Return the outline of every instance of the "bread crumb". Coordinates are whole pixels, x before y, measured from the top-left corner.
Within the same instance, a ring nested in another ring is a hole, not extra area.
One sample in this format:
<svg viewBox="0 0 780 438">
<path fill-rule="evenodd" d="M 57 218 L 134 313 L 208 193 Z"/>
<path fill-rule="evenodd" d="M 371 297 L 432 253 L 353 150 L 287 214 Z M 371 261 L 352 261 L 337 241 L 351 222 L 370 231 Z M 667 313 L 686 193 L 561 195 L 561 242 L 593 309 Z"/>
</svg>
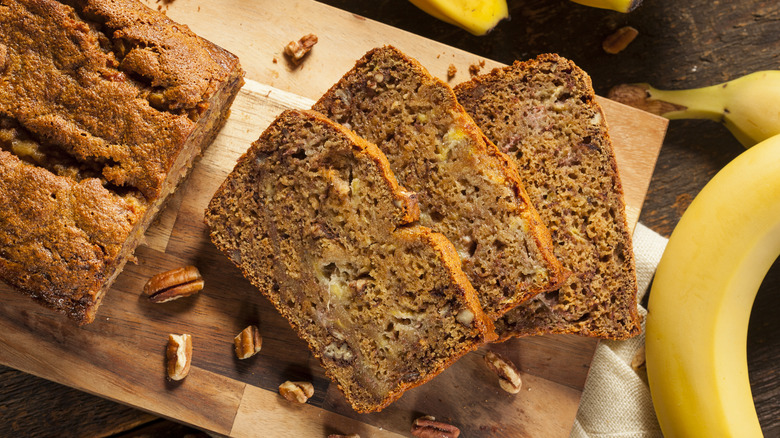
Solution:
<svg viewBox="0 0 780 438">
<path fill-rule="evenodd" d="M 448 81 L 452 79 L 453 79 L 457 72 L 457 69 L 455 65 L 454 64 L 450 64 L 447 70 L 447 77 Z"/>
<path fill-rule="evenodd" d="M 485 59 L 481 60 L 477 63 L 471 64 L 469 67 L 469 72 L 471 76 L 477 76 L 482 68 L 485 64 Z"/>
</svg>

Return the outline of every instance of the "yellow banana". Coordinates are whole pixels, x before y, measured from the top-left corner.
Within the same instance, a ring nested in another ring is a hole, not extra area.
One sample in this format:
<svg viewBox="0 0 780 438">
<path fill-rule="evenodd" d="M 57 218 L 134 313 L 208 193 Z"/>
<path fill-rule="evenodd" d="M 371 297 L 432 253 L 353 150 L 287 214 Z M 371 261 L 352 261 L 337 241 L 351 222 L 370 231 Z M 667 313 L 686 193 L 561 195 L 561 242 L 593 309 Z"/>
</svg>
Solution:
<svg viewBox="0 0 780 438">
<path fill-rule="evenodd" d="M 627 13 L 632 11 L 638 7 L 642 2 L 642 0 L 570 0 L 576 3 L 584 5 L 598 8 L 614 10 L 620 12 Z"/>
<path fill-rule="evenodd" d="M 425 12 L 436 18 L 464 29 L 475 35 L 484 35 L 497 25 L 501 20 L 509 17 L 506 0 L 408 0 L 413 4 Z"/>
<path fill-rule="evenodd" d="M 666 437 L 762 437 L 749 384 L 746 351 L 747 326 L 753 301 L 764 276 L 780 253 L 780 136 L 775 136 L 748 149 L 721 170 L 696 197 L 675 228 L 659 264 L 650 294 L 646 330 L 646 363 L 652 398 L 661 428 Z"/>
<path fill-rule="evenodd" d="M 780 71 L 776 70 L 756 72 L 725 83 L 701 88 L 684 90 L 658 90 L 647 84 L 623 85 L 613 88 L 608 95 L 611 99 L 647 110 L 671 119 L 682 119 L 686 118 L 709 119 L 722 122 L 746 148 L 780 133 Z"/>
</svg>

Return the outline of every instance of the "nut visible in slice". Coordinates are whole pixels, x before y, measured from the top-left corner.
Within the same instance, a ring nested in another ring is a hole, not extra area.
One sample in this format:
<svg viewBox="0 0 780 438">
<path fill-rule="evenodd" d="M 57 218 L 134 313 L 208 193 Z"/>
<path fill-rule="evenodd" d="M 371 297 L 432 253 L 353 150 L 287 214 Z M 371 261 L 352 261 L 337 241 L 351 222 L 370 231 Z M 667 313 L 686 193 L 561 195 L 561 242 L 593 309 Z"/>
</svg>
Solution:
<svg viewBox="0 0 780 438">
<path fill-rule="evenodd" d="M 491 370 L 498 375 L 500 388 L 509 393 L 516 394 L 521 390 L 522 382 L 518 371 L 515 365 L 509 360 L 498 354 L 491 352 L 487 352 L 484 358 L 486 363 Z"/>
<path fill-rule="evenodd" d="M 284 47 L 284 53 L 295 65 L 299 64 L 302 60 L 311 50 L 318 41 L 318 37 L 314 34 L 308 34 L 299 39 L 299 41 L 291 41 Z"/>
<path fill-rule="evenodd" d="M 198 270 L 195 266 L 187 266 L 158 274 L 150 278 L 144 287 L 144 293 L 148 295 L 151 302 L 156 303 L 163 303 L 192 295 L 202 290 L 204 286 L 204 282 Z"/>
<path fill-rule="evenodd" d="M 187 376 L 190 370 L 192 355 L 192 337 L 188 334 L 177 335 L 173 334 L 169 334 L 168 346 L 166 351 L 167 363 L 167 369 L 168 377 L 172 380 L 181 380 Z"/>
<path fill-rule="evenodd" d="M 234 339 L 235 352 L 238 359 L 246 359 L 252 357 L 260 351 L 262 346 L 262 338 L 257 327 L 254 325 L 250 325 L 240 332 Z"/>
<path fill-rule="evenodd" d="M 420 438 L 457 438 L 460 434 L 460 430 L 456 427 L 447 423 L 437 422 L 433 416 L 424 416 L 414 420 L 411 431 L 412 436 Z"/>
<path fill-rule="evenodd" d="M 313 396 L 314 392 L 313 384 L 309 382 L 298 382 L 286 381 L 279 386 L 279 394 L 289 401 L 304 404 L 311 397 Z"/>
<path fill-rule="evenodd" d="M 330 434 L 329 433 L 328 438 L 360 438 L 360 435 L 356 434 L 343 435 L 341 434 Z"/>
</svg>

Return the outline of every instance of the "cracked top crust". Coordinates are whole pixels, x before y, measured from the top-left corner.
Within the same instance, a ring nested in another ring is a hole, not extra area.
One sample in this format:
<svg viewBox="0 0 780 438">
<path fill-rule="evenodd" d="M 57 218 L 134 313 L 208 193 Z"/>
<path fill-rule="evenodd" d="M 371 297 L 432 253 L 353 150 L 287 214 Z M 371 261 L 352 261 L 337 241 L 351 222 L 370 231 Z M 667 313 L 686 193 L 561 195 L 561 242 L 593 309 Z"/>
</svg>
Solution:
<svg viewBox="0 0 780 438">
<path fill-rule="evenodd" d="M 181 144 L 194 128 L 195 123 L 208 106 L 207 101 L 229 76 L 237 59 L 194 35 L 186 26 L 178 24 L 134 1 L 123 0 L 70 1 L 65 4 L 52 0 L 2 0 L 0 6 L 0 42 L 6 49 L 0 89 L 0 117 L 15 120 L 36 142 L 55 145 L 76 161 L 78 166 L 97 166 L 108 184 L 140 191 L 147 198 L 155 198 Z"/>
</svg>

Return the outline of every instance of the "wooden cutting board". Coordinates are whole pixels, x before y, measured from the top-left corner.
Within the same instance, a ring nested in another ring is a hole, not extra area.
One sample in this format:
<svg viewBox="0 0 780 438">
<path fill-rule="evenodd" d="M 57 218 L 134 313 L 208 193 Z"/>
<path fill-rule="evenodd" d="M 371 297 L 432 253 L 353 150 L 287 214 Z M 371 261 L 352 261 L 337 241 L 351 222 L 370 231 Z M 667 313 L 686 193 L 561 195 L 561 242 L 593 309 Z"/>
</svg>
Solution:
<svg viewBox="0 0 780 438">
<path fill-rule="evenodd" d="M 460 71 L 451 84 L 467 79 L 468 66 L 482 60 L 474 55 L 311 1 L 178 0 L 166 6 L 169 16 L 240 56 L 249 80 L 233 105 L 231 118 L 147 235 L 147 243 L 137 249 L 138 264 L 129 264 L 107 296 L 94 323 L 80 329 L 61 316 L 39 307 L 6 286 L 0 286 L 0 363 L 101 396 L 224 435 L 322 437 L 330 433 L 357 433 L 364 437 L 407 436 L 412 420 L 425 413 L 460 426 L 463 436 L 565 437 L 571 428 L 597 341 L 574 336 L 547 336 L 513 340 L 483 348 L 466 356 L 431 382 L 408 393 L 381 413 L 360 415 L 353 412 L 299 339 L 272 307 L 209 242 L 202 220 L 205 204 L 245 149 L 276 116 L 285 108 L 307 108 L 369 48 L 392 43 L 419 60 L 434 74 L 444 78 L 451 63 Z M 601 98 L 610 125 L 626 195 L 630 224 L 636 223 L 666 128 L 665 120 Z M 145 282 L 152 274 L 189 264 L 199 266 L 207 285 L 198 296 L 163 304 L 152 304 L 140 293 Z M 192 333 L 194 353 L 192 372 L 183 382 L 171 383 L 165 379 L 164 354 L 168 333 Z M 520 394 L 510 395 L 499 389 L 495 377 L 485 367 L 481 358 L 488 349 L 504 354 L 520 366 L 524 384 Z M 248 324 L 258 324 L 264 339 L 262 353 L 248 360 L 236 360 L 232 350 L 232 338 Z M 280 52 L 284 44 L 307 33 L 318 34 L 320 42 L 300 68 L 287 64 Z M 286 380 L 308 380 L 314 382 L 315 396 L 305 405 L 292 405 L 277 395 L 277 385 Z M 500 64 L 485 59 L 487 69 Z"/>
</svg>

